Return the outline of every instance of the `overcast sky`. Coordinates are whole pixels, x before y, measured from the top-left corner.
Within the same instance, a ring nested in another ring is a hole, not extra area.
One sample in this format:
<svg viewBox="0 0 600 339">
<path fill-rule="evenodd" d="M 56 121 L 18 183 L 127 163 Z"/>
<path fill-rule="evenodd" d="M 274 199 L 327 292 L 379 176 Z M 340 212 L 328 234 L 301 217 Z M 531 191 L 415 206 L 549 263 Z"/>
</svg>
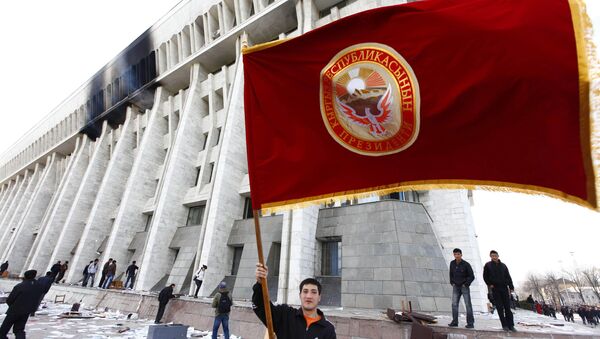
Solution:
<svg viewBox="0 0 600 339">
<path fill-rule="evenodd" d="M 10 146 L 136 38 L 177 4 L 180 0 L 115 0 L 93 1 L 71 0 L 36 0 L 32 1 L 0 1 L 0 28 L 2 79 L 0 83 L 1 120 L 0 127 L 0 154 Z M 522 280 L 528 271 L 561 270 L 558 260 L 562 260 L 564 267 L 600 265 L 597 248 L 600 240 L 600 214 L 586 209 L 549 198 L 507 193 L 475 192 L 475 204 L 473 211 L 483 261 L 487 261 L 487 254 L 491 248 L 498 250 L 501 258 L 508 264 L 515 280 Z M 588 11 L 596 26 L 600 28 L 600 0 L 588 0 Z M 596 33 L 596 44 L 600 47 L 600 38 Z"/>
</svg>

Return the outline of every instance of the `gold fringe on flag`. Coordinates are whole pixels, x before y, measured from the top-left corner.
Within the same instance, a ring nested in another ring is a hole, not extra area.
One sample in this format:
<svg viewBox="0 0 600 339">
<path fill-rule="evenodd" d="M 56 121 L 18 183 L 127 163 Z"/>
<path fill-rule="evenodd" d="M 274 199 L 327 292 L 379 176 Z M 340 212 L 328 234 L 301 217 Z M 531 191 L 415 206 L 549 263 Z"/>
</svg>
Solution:
<svg viewBox="0 0 600 339">
<path fill-rule="evenodd" d="M 533 195 L 542 195 L 551 197 L 599 211 L 597 196 L 600 191 L 600 179 L 598 175 L 600 167 L 600 65 L 595 44 L 593 40 L 593 28 L 583 0 L 569 0 L 576 40 L 579 69 L 580 98 L 581 138 L 583 159 L 588 180 L 587 184 L 588 200 L 569 195 L 563 192 L 543 187 L 503 182 L 463 180 L 435 180 L 407 182 L 359 190 L 340 192 L 292 200 L 263 204 L 260 212 L 265 215 L 277 212 L 316 205 L 384 195 L 396 192 L 416 190 L 452 189 L 485 190 L 490 191 L 523 193 Z M 282 39 L 242 49 L 245 54 L 272 47 L 285 42 L 290 39 Z"/>
</svg>

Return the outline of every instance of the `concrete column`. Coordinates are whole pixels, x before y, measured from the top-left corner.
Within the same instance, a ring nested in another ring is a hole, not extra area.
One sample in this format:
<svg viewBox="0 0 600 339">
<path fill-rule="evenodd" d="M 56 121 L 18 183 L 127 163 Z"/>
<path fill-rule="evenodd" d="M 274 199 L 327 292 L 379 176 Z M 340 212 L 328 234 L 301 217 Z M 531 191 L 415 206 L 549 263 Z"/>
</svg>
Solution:
<svg viewBox="0 0 600 339">
<path fill-rule="evenodd" d="M 226 111 L 226 119 L 222 129 L 221 141 L 217 159 L 215 163 L 213 185 L 206 211 L 208 213 L 198 249 L 199 253 L 195 267 L 205 264 L 211 268 L 206 271 L 205 279 L 200 291 L 201 295 L 208 295 L 225 276 L 230 274 L 233 251 L 227 245 L 228 239 L 235 220 L 242 219 L 243 215 L 243 207 L 245 198 L 239 194 L 239 187 L 247 171 L 243 93 L 243 64 L 238 62 L 230 93 L 224 92 L 225 99 L 230 98 L 227 102 Z M 252 245 L 244 248 L 243 257 L 250 251 L 256 251 L 256 246 Z"/>
<path fill-rule="evenodd" d="M 51 266 L 50 257 L 53 252 L 70 210 L 75 200 L 77 192 L 81 183 L 89 162 L 89 150 L 90 142 L 87 136 L 82 136 L 81 146 L 74 157 L 67 171 L 63 177 L 63 180 L 57 199 L 49 216 L 39 233 L 28 257 L 28 265 L 23 269 L 34 269 L 38 271 L 45 271 Z"/>
<path fill-rule="evenodd" d="M 202 146 L 201 129 L 202 118 L 198 111 L 202 104 L 201 89 L 201 82 L 205 78 L 200 66 L 196 63 L 192 68 L 192 79 L 185 105 L 181 112 L 179 126 L 171 147 L 168 153 L 156 200 L 156 207 L 146 241 L 137 284 L 136 288 L 146 290 L 151 288 L 170 272 L 177 277 L 178 283 L 176 289 L 180 289 L 189 269 L 181 268 L 177 271 L 171 269 L 176 258 L 177 251 L 169 247 L 177 228 L 185 225 L 188 210 L 182 203 L 181 199 L 189 188 L 193 187 L 196 176 L 195 161 Z M 190 264 L 193 259 L 193 253 L 185 253 L 190 256 L 189 260 Z"/>
<path fill-rule="evenodd" d="M 0 249 L 6 249 L 9 241 L 18 228 L 21 223 L 27 209 L 31 201 L 32 196 L 41 176 L 42 176 L 44 170 L 44 166 L 38 163 L 35 167 L 21 196 L 19 204 L 16 207 L 15 212 L 12 217 L 8 222 L 0 239 Z"/>
<path fill-rule="evenodd" d="M 314 254 L 316 250 L 317 241 L 315 236 L 316 234 L 319 210 L 319 206 L 311 206 L 306 208 L 294 210 L 284 216 L 283 224 L 291 223 L 291 238 L 293 242 L 288 250 L 289 271 L 288 278 L 287 302 L 293 304 L 300 304 L 298 289 L 300 282 L 306 278 L 315 276 L 315 269 Z M 291 221 L 285 219 L 291 217 Z"/>
<path fill-rule="evenodd" d="M 9 241 L 8 245 L 2 256 L 2 260 L 9 260 L 11 270 L 17 272 L 21 272 L 35 238 L 33 231 L 35 227 L 39 225 L 54 193 L 56 188 L 56 174 L 58 157 L 56 152 L 47 158 L 46 167 L 37 185 L 23 218 Z"/>
<path fill-rule="evenodd" d="M 22 195 L 30 176 L 30 171 L 26 171 L 25 174 L 18 176 L 15 185 L 15 187 L 12 191 L 6 204 L 3 209 L 2 214 L 0 214 L 0 234 L 3 234 L 4 230 L 8 227 L 8 223 L 14 214 L 21 199 Z"/>
<path fill-rule="evenodd" d="M 433 220 L 433 228 L 435 233 L 442 248 L 442 252 L 448 263 L 454 259 L 452 252 L 454 248 L 460 248 L 463 254 L 463 258 L 470 263 L 474 271 L 475 279 L 470 289 L 471 293 L 472 303 L 474 311 L 487 312 L 487 288 L 483 280 L 483 270 L 482 259 L 480 254 L 474 226 L 468 194 L 468 190 L 432 190 L 421 194 L 421 201 L 427 210 Z"/>
<path fill-rule="evenodd" d="M 165 152 L 163 148 L 163 137 L 168 131 L 167 121 L 162 118 L 163 107 L 162 103 L 168 98 L 168 93 L 160 86 L 156 91 L 152 109 L 146 113 L 148 123 L 141 139 L 124 191 L 105 249 L 102 255 L 101 265 L 110 258 L 115 258 L 119 267 L 125 265 L 132 255 L 128 249 L 137 233 L 144 231 L 147 216 L 143 214 L 144 206 L 154 195 L 156 190 L 155 181 L 156 172 L 163 163 L 165 156 Z M 137 119 L 138 123 L 144 116 L 138 114 Z"/>
<path fill-rule="evenodd" d="M 53 263 L 59 260 L 63 261 L 68 260 L 70 263 L 69 271 L 76 271 L 79 273 L 84 269 L 79 267 L 73 266 L 72 254 L 81 238 L 82 233 L 98 192 L 99 187 L 107 167 L 109 159 L 109 151 L 110 139 L 108 123 L 104 121 L 101 134 L 95 142 L 94 149 L 80 184 L 61 231 L 56 242 L 49 261 Z M 82 276 L 77 273 L 77 280 L 68 282 L 77 282 Z"/>
<path fill-rule="evenodd" d="M 136 145 L 133 132 L 135 127 L 131 108 L 128 108 L 127 117 L 124 123 L 120 128 L 121 132 L 120 137 L 115 147 L 101 184 L 97 192 L 95 201 L 90 213 L 84 230 L 76 250 L 72 263 L 73 268 L 83 267 L 93 260 L 98 258 L 97 251 L 103 240 L 109 236 L 114 220 L 115 212 L 118 208 L 133 164 L 134 154 L 133 150 Z M 81 269 L 71 270 L 67 275 L 67 281 L 77 281 L 80 277 Z"/>
</svg>

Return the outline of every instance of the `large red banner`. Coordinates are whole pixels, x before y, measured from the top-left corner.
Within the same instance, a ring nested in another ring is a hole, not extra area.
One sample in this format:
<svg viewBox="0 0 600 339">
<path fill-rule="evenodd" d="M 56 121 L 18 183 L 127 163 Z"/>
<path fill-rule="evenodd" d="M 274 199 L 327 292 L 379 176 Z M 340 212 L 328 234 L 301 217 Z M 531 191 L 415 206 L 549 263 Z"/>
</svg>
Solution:
<svg viewBox="0 0 600 339">
<path fill-rule="evenodd" d="M 356 14 L 287 41 L 250 48 L 244 52 L 246 133 L 251 192 L 254 208 L 264 208 L 371 192 L 421 188 L 489 186 L 545 193 L 597 209 L 595 179 L 591 155 L 590 120 L 585 58 L 578 42 L 577 18 L 572 13 L 572 4 L 565 0 L 432 0 L 380 8 Z"/>
</svg>

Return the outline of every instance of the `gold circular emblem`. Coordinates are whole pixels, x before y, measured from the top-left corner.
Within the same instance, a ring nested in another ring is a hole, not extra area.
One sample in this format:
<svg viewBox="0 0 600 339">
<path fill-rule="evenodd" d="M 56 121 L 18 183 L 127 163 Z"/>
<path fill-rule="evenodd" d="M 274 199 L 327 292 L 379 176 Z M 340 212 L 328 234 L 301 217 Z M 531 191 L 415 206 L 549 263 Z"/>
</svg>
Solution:
<svg viewBox="0 0 600 339">
<path fill-rule="evenodd" d="M 419 130 L 419 107 L 420 101 L 418 84 L 414 72 L 404 58 L 391 47 L 376 43 L 363 43 L 348 47 L 335 55 L 321 72 L 320 79 L 320 89 L 321 111 L 324 122 L 331 136 L 341 145 L 351 151 L 367 156 L 381 156 L 399 152 L 411 146 L 417 138 Z"/>
</svg>

